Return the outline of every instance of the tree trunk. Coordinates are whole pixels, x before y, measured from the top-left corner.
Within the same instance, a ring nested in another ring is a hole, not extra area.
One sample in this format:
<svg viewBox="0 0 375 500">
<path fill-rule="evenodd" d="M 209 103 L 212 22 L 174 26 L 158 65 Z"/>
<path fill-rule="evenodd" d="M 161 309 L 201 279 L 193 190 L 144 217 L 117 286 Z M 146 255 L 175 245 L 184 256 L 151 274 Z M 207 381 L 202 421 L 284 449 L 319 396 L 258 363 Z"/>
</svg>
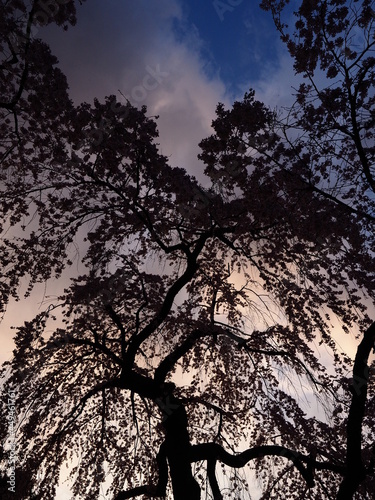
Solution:
<svg viewBox="0 0 375 500">
<path fill-rule="evenodd" d="M 187 417 L 185 409 L 181 402 L 171 394 L 170 394 L 157 403 L 164 413 L 164 419 L 163 424 L 166 432 L 165 445 L 172 485 L 174 500 L 200 500 L 200 488 L 192 473 L 190 458 L 190 451 L 191 447 L 187 427 Z"/>
<path fill-rule="evenodd" d="M 352 400 L 348 416 L 347 431 L 347 442 L 346 473 L 338 491 L 337 500 L 351 500 L 360 485 L 366 477 L 366 469 L 362 457 L 362 427 L 365 410 L 369 372 L 368 365 L 368 359 L 372 349 L 374 349 L 375 335 L 375 321 L 364 334 L 363 338 L 357 349 L 353 370 L 353 381 L 351 386 Z"/>
</svg>

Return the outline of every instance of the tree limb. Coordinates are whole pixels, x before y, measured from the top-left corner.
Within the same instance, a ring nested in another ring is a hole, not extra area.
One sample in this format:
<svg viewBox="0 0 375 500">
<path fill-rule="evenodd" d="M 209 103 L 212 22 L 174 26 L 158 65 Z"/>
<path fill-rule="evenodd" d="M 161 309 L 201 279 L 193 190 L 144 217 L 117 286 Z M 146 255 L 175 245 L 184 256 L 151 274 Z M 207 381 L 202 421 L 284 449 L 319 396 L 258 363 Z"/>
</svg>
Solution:
<svg viewBox="0 0 375 500">
<path fill-rule="evenodd" d="M 194 329 L 188 337 L 160 362 L 159 366 L 155 369 L 154 378 L 155 382 L 159 385 L 164 382 L 167 375 L 170 370 L 174 367 L 175 363 L 189 351 L 194 345 L 196 340 L 204 336 L 210 335 L 212 332 L 206 332 L 199 329 Z"/>
<path fill-rule="evenodd" d="M 223 497 L 220 490 L 216 476 L 215 470 L 216 466 L 216 460 L 208 460 L 207 465 L 207 472 L 209 481 L 213 496 L 214 500 L 223 500 Z"/>
<path fill-rule="evenodd" d="M 236 455 L 231 454 L 225 450 L 222 446 L 216 443 L 205 443 L 195 445 L 191 447 L 191 461 L 193 462 L 205 460 L 209 461 L 215 460 L 219 460 L 223 463 L 231 467 L 238 468 L 244 467 L 250 460 L 267 456 L 278 456 L 286 458 L 292 461 L 294 465 L 301 474 L 309 487 L 314 487 L 314 478 L 312 472 L 313 468 L 320 470 L 329 470 L 343 475 L 345 470 L 343 466 L 326 462 L 320 462 L 316 461 L 313 455 L 307 456 L 282 446 L 276 445 L 266 445 L 250 448 Z"/>
<path fill-rule="evenodd" d="M 174 300 L 177 295 L 183 288 L 194 276 L 198 268 L 197 259 L 207 240 L 211 235 L 211 231 L 204 233 L 199 237 L 194 249 L 188 256 L 186 269 L 171 286 L 166 293 L 162 304 L 159 310 L 154 317 L 137 336 L 133 337 L 129 342 L 129 346 L 127 350 L 126 359 L 126 365 L 130 370 L 133 366 L 136 354 L 139 347 L 162 323 L 166 318 L 172 307 Z"/>
<path fill-rule="evenodd" d="M 353 370 L 353 379 L 351 387 L 352 399 L 348 417 L 347 428 L 347 446 L 346 469 L 344 477 L 338 492 L 337 500 L 350 500 L 366 476 L 366 471 L 362 456 L 362 425 L 366 406 L 369 371 L 367 363 L 371 351 L 374 347 L 375 341 L 375 321 L 367 330 L 364 334 L 362 340 L 357 349 Z"/>
</svg>

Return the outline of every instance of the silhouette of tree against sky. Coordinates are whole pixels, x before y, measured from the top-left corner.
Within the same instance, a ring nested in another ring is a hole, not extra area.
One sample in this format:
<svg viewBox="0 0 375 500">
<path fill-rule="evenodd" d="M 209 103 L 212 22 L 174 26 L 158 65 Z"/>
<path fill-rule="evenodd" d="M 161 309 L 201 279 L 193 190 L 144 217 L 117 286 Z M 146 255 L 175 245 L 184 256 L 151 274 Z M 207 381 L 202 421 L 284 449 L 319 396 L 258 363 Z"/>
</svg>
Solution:
<svg viewBox="0 0 375 500">
<path fill-rule="evenodd" d="M 2 412 L 7 413 L 7 393 L 14 389 L 19 413 L 17 440 L 22 482 L 14 498 L 53 498 L 66 462 L 70 463 L 75 497 L 98 499 L 106 479 L 106 498 L 199 498 L 203 491 L 215 499 L 244 497 L 251 488 L 246 479 L 246 464 L 254 467 L 266 498 L 366 498 L 374 490 L 373 461 L 373 378 L 368 363 L 375 336 L 371 307 L 374 290 L 374 217 L 372 83 L 373 12 L 369 2 L 301 2 L 295 38 L 281 22 L 285 2 L 262 2 L 270 9 L 299 71 L 309 80 L 296 91 L 296 104 L 285 119 L 259 101 L 251 90 L 229 110 L 219 103 L 211 137 L 202 140 L 200 157 L 209 183 L 203 187 L 182 168 L 174 167 L 158 152 L 156 119 L 113 96 L 74 106 L 68 95 L 67 82 L 46 45 L 28 35 L 41 4 L 2 1 L 2 32 L 1 210 L 4 233 L 0 258 L 2 304 L 17 295 L 20 279 L 29 279 L 30 287 L 69 270 L 77 241 L 85 237 L 80 253 L 83 271 L 56 301 L 16 331 L 14 357 L 4 365 Z M 337 319 L 344 331 L 357 326 L 361 331 L 355 362 L 339 351 L 332 332 Z M 307 416 L 300 395 L 306 385 L 325 409 L 325 415 Z M 74 22 L 74 3 L 61 3 L 51 22 Z M 350 33 L 362 29 L 365 46 L 358 50 Z M 317 67 L 330 81 L 320 90 L 314 79 Z M 7 420 L 1 420 L 2 443 L 8 438 Z M 321 351 L 332 355 L 329 367 L 321 362 Z M 7 447 L 0 460 L 6 475 Z M 19 25 L 27 32 L 22 41 Z"/>
<path fill-rule="evenodd" d="M 374 248 L 374 195 L 375 191 L 374 166 L 374 48 L 375 44 L 374 31 L 375 13 L 373 1 L 342 1 L 316 2 L 302 1 L 297 11 L 295 25 L 290 30 L 283 15 L 289 2 L 266 0 L 261 3 L 263 8 L 272 12 L 275 24 L 294 61 L 294 70 L 305 78 L 296 91 L 296 102 L 286 122 L 285 138 L 301 165 L 314 165 L 306 179 L 314 190 L 350 211 L 366 236 L 368 249 Z M 358 348 L 354 366 L 353 381 L 359 385 L 353 393 L 347 430 L 347 453 L 346 462 L 347 472 L 339 490 L 338 499 L 351 498 L 368 471 L 363 457 L 361 447 L 361 436 L 369 373 L 367 363 L 375 338 L 375 333 L 373 325 L 364 335 Z M 373 280 L 373 268 L 369 267 L 369 278 Z M 336 237 L 332 231 L 332 241 Z"/>
</svg>

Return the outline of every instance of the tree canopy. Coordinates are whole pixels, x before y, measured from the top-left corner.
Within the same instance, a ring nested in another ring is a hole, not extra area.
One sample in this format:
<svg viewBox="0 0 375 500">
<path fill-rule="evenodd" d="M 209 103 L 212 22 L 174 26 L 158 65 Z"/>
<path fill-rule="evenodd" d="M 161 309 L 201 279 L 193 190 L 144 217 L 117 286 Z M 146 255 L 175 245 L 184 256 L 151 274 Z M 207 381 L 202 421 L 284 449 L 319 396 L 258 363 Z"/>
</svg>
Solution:
<svg viewBox="0 0 375 500">
<path fill-rule="evenodd" d="M 104 490 L 106 499 L 148 498 L 198 499 L 204 491 L 209 499 L 250 498 L 252 489 L 249 473 L 251 466 L 264 498 L 368 498 L 374 490 L 374 381 L 368 359 L 375 340 L 374 307 L 374 116 L 374 18 L 373 1 L 301 1 L 292 30 L 283 19 L 288 1 L 262 1 L 262 7 L 270 11 L 303 80 L 296 91 L 295 105 L 284 115 L 258 101 L 252 89 L 229 109 L 218 104 L 211 137 L 202 139 L 200 159 L 209 182 L 205 187 L 159 152 L 157 124 L 144 107 L 139 109 L 112 96 L 75 106 L 68 95 L 68 84 L 48 46 L 34 35 L 32 27 L 50 21 L 62 26 L 75 23 L 74 2 L 58 0 L 46 9 L 43 2 L 1 1 L 1 133 L 1 303 L 4 310 L 10 297 L 17 297 L 21 280 L 28 280 L 28 294 L 36 283 L 60 276 L 69 269 L 79 246 L 80 270 L 60 297 L 16 331 L 14 357 L 3 365 L 2 412 L 6 415 L 9 393 L 15 393 L 15 407 L 19 409 L 17 433 L 16 498 L 54 498 L 64 466 L 69 463 L 74 498 L 97 499 Z M 354 362 L 336 346 L 336 338 L 357 327 L 358 348 Z M 4 447 L 0 458 L 4 478 L 8 470 L 7 419 L 1 419 L 0 434 Z M 306 410 L 306 399 L 320 406 L 316 414 Z M 9 489 L 3 480 L 4 499 Z"/>
</svg>

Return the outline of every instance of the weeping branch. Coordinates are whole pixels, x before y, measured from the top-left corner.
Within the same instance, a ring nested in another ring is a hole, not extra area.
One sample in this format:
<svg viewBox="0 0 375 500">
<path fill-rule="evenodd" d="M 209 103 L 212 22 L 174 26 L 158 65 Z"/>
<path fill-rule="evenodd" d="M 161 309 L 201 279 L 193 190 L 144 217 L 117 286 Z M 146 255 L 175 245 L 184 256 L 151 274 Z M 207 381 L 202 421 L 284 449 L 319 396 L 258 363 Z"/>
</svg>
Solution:
<svg viewBox="0 0 375 500">
<path fill-rule="evenodd" d="M 123 491 L 117 494 L 114 500 L 124 500 L 136 497 L 142 495 L 150 497 L 165 497 L 168 480 L 168 469 L 166 451 L 165 442 L 160 447 L 159 451 L 156 457 L 156 461 L 159 473 L 159 477 L 158 481 L 156 485 L 149 484 L 133 488 L 127 491 Z"/>
</svg>

